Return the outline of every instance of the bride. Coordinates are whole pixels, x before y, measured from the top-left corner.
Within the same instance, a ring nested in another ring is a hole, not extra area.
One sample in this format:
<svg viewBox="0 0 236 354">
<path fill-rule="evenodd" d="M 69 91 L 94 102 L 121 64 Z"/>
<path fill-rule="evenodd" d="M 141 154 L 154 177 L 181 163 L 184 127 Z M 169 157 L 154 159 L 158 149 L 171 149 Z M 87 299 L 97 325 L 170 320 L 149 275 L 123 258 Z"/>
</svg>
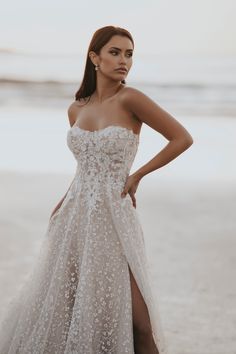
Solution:
<svg viewBox="0 0 236 354">
<path fill-rule="evenodd" d="M 193 142 L 191 135 L 179 122 L 145 94 L 135 88 L 127 86 L 125 80 L 132 66 L 134 47 L 134 40 L 128 31 L 119 27 L 107 26 L 97 30 L 93 36 L 88 49 L 84 76 L 81 85 L 68 109 L 70 128 L 67 134 L 67 144 L 75 158 L 77 166 L 74 178 L 67 192 L 54 209 L 50 218 L 47 231 L 42 243 L 38 259 L 25 284 L 10 302 L 1 325 L 0 338 L 0 354 L 7 354 L 135 354 L 165 354 L 167 350 L 157 306 L 157 299 L 154 300 L 148 269 L 148 260 L 146 256 L 144 235 L 136 209 L 136 191 L 144 176 L 164 166 L 190 147 Z M 166 146 L 144 165 L 130 175 L 130 170 L 138 148 L 140 131 L 144 123 L 168 140 Z"/>
</svg>

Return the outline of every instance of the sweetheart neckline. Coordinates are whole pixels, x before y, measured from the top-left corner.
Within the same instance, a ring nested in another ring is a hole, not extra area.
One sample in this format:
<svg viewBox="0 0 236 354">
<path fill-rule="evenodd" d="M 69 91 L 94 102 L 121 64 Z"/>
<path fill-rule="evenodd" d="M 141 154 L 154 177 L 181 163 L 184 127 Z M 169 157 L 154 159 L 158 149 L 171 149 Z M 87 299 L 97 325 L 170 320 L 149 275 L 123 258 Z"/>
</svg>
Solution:
<svg viewBox="0 0 236 354">
<path fill-rule="evenodd" d="M 139 134 L 138 133 L 134 133 L 133 130 L 126 127 L 125 127 L 118 125 L 109 125 L 103 128 L 92 131 L 85 129 L 79 127 L 79 126 L 75 124 L 68 130 L 74 129 L 72 128 L 77 128 L 77 129 L 82 131 L 82 132 L 94 134 L 97 133 L 102 132 L 108 129 L 108 128 L 112 128 L 115 127 L 119 129 L 123 129 L 131 133 L 132 134 L 137 138 L 139 138 Z"/>
</svg>

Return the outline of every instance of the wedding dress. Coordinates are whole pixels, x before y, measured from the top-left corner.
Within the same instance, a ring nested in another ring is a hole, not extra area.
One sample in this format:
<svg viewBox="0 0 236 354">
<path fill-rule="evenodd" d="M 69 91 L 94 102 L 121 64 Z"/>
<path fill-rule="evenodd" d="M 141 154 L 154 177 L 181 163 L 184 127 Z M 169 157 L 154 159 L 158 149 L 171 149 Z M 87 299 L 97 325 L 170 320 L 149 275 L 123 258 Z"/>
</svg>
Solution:
<svg viewBox="0 0 236 354">
<path fill-rule="evenodd" d="M 111 125 L 96 131 L 85 130 L 74 124 L 67 132 L 67 144 L 77 162 L 76 174 L 61 206 L 51 218 L 36 261 L 28 278 L 9 303 L 1 324 L 0 339 L 0 354 L 134 354 L 131 289 L 128 264 L 131 270 L 148 309 L 155 342 L 160 354 L 166 353 L 166 347 L 156 302 L 153 298 L 148 271 L 148 265 L 143 234 L 137 211 L 133 205 L 129 193 L 122 199 L 121 194 L 138 148 L 139 136 L 129 129 L 118 125 Z"/>
</svg>

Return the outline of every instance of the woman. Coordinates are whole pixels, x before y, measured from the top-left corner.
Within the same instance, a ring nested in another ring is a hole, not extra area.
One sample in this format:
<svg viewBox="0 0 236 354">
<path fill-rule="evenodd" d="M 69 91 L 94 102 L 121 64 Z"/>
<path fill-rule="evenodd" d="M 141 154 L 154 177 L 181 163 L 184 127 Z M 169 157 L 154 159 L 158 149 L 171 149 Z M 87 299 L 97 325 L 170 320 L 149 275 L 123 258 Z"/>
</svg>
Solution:
<svg viewBox="0 0 236 354">
<path fill-rule="evenodd" d="M 68 109 L 70 127 L 67 137 L 67 143 L 77 161 L 77 167 L 74 179 L 66 194 L 52 212 L 47 231 L 37 262 L 27 282 L 9 308 L 1 329 L 0 342 L 0 353 L 5 354 L 25 353 L 46 354 L 60 353 L 73 354 L 112 354 L 143 354 L 166 353 L 166 349 L 159 316 L 150 285 L 143 233 L 136 210 L 136 202 L 135 193 L 142 178 L 147 174 L 165 165 L 187 149 L 193 142 L 192 137 L 182 125 L 144 94 L 135 88 L 126 87 L 125 79 L 132 65 L 134 42 L 130 33 L 126 30 L 118 27 L 107 26 L 97 30 L 92 38 L 88 51 L 84 78 L 73 102 Z M 129 172 L 138 147 L 140 130 L 144 122 L 170 141 L 165 148 L 146 164 L 129 176 Z"/>
</svg>

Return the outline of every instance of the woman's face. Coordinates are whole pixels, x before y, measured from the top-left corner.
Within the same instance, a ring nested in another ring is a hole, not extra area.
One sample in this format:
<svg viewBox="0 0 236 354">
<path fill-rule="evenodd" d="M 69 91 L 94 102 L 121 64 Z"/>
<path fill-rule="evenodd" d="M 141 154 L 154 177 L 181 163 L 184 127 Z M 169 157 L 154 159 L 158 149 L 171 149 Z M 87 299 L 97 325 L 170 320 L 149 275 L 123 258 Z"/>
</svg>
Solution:
<svg viewBox="0 0 236 354">
<path fill-rule="evenodd" d="M 125 79 L 132 65 L 133 45 L 130 39 L 126 36 L 114 35 L 102 48 L 99 55 L 92 56 L 94 57 L 93 63 L 99 65 L 98 74 L 101 74 L 108 78 L 112 79 L 116 81 L 121 81 Z M 116 69 L 123 68 L 127 71 L 120 71 Z"/>
</svg>

